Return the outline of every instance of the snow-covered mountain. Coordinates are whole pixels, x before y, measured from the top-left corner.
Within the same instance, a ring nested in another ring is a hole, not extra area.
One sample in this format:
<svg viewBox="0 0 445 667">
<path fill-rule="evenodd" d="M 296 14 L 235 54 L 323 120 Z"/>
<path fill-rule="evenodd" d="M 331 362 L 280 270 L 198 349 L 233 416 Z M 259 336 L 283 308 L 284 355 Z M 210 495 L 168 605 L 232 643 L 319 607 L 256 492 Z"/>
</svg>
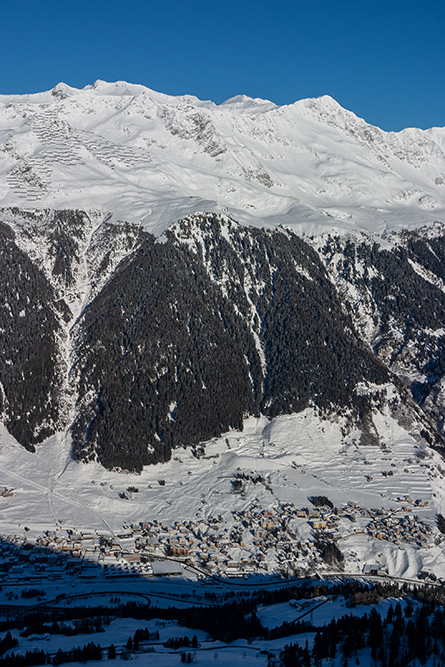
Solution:
<svg viewBox="0 0 445 667">
<path fill-rule="evenodd" d="M 390 134 L 368 124 L 326 96 L 279 107 L 268 101 L 238 96 L 218 105 L 189 96 L 174 97 L 160 94 L 138 85 L 98 82 L 79 91 L 61 83 L 50 91 L 32 95 L 0 96 L 0 207 L 98 209 L 111 212 L 114 219 L 143 224 L 146 230 L 159 235 L 173 222 L 195 211 L 227 212 L 237 221 L 258 226 L 285 224 L 297 230 L 316 231 L 323 229 L 363 229 L 377 233 L 415 227 L 445 218 L 445 128 L 410 129 Z"/>
<path fill-rule="evenodd" d="M 387 133 L 370 126 L 326 96 L 283 107 L 241 95 L 218 106 L 189 96 L 170 97 L 133 84 L 98 82 L 79 91 L 62 84 L 45 93 L 0 98 L 2 291 L 0 403 L 4 423 L 21 444 L 30 449 L 56 432 L 69 432 L 74 457 L 138 471 L 146 464 L 168 459 L 177 445 L 195 445 L 230 428 L 240 428 L 248 415 L 293 413 L 313 405 L 327 415 L 346 411 L 366 442 L 375 441 L 373 415 L 392 385 L 391 410 L 417 438 L 440 447 L 444 433 L 443 347 L 444 284 L 445 128 Z"/>
<path fill-rule="evenodd" d="M 189 96 L 173 98 L 133 84 L 97 82 L 80 91 L 59 83 L 52 91 L 33 95 L 0 97 L 0 414 L 0 468 L 7 487 L 16 487 L 2 525 L 17 531 L 37 493 L 49 499 L 31 512 L 39 531 L 58 514 L 69 525 L 114 525 L 162 511 L 169 521 L 200 515 L 204 497 L 208 520 L 215 508 L 216 488 L 220 485 L 226 519 L 256 502 L 268 506 L 304 505 L 310 494 L 330 495 L 341 508 L 351 502 L 396 513 L 401 498 L 416 491 L 418 518 L 428 522 L 431 538 L 423 557 L 409 535 L 405 561 L 391 544 L 383 557 L 390 572 L 413 575 L 423 567 L 441 571 L 441 536 L 433 525 L 445 499 L 442 463 L 445 434 L 445 128 L 388 133 L 367 124 L 326 96 L 283 107 L 241 95 L 218 106 Z M 138 472 L 149 484 L 130 509 L 113 490 L 124 471 Z M 373 541 L 371 520 L 366 546 L 343 530 L 351 572 L 360 560 L 374 560 L 381 546 Z M 153 490 L 160 461 L 163 465 L 163 486 Z M 97 478 L 108 491 L 89 493 Z M 293 535 L 306 539 L 310 528 L 306 524 Z M 232 493 L 235 483 L 243 487 L 243 499 Z M 185 484 L 184 460 L 191 478 Z"/>
</svg>

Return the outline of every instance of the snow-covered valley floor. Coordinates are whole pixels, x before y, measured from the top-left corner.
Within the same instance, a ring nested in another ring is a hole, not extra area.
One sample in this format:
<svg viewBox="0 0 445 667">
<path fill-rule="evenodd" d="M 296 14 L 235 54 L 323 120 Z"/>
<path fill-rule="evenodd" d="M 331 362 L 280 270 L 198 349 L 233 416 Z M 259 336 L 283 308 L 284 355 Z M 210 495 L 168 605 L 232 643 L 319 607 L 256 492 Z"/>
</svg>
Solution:
<svg viewBox="0 0 445 667">
<path fill-rule="evenodd" d="M 380 439 L 378 446 L 360 445 L 358 433 L 343 434 L 341 424 L 322 419 L 310 409 L 299 414 L 279 417 L 271 421 L 264 418 L 246 420 L 243 432 L 232 431 L 206 444 L 201 453 L 180 448 L 174 451 L 172 461 L 145 468 L 140 475 L 105 470 L 100 465 L 75 463 L 70 457 L 69 444 L 54 436 L 33 454 L 23 450 L 3 428 L 0 439 L 1 534 L 6 541 L 33 542 L 50 533 L 42 544 L 59 553 L 65 544 L 78 555 L 110 567 L 143 568 L 140 563 L 123 562 L 124 555 L 141 553 L 158 558 L 167 555 L 178 556 L 210 574 L 283 574 L 291 576 L 342 569 L 355 575 L 376 568 L 394 576 L 414 578 L 424 570 L 441 578 L 445 574 L 444 537 L 437 528 L 437 514 L 442 512 L 445 498 L 444 465 L 438 453 L 417 444 L 390 416 L 379 415 L 377 423 Z M 315 545 L 319 541 L 336 543 L 345 558 L 343 563 L 326 564 Z M 326 498 L 331 506 L 316 506 L 309 499 Z"/>
</svg>

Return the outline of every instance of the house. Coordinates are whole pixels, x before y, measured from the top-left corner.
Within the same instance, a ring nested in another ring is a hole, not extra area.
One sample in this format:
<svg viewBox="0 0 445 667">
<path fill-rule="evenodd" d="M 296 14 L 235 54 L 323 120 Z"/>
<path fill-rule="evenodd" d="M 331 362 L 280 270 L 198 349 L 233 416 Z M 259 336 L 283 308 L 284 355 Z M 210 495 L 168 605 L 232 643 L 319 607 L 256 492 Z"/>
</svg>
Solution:
<svg viewBox="0 0 445 667">
<path fill-rule="evenodd" d="M 179 545 L 170 545 L 168 549 L 168 554 L 172 556 L 188 556 L 189 554 L 189 548 L 185 546 L 181 545 L 177 544 Z"/>
<path fill-rule="evenodd" d="M 128 563 L 139 563 L 140 561 L 140 554 L 136 554 L 128 553 L 129 554 L 125 554 L 122 556 L 124 560 Z"/>
</svg>

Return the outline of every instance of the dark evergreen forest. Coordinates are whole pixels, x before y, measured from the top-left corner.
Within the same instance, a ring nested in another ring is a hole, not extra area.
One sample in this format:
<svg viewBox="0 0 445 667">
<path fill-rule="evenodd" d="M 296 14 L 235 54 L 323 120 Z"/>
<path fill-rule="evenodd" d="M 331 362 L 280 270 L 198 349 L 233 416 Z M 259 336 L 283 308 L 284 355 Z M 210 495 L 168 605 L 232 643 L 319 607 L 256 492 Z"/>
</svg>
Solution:
<svg viewBox="0 0 445 667">
<path fill-rule="evenodd" d="M 371 414 L 385 400 L 378 388 L 393 382 L 398 393 L 390 408 L 407 425 L 419 423 L 417 437 L 439 447 L 444 425 L 439 389 L 445 362 L 444 336 L 439 334 L 444 318 L 445 297 L 438 281 L 443 280 L 444 239 L 412 234 L 402 235 L 392 247 L 383 247 L 370 240 L 330 237 L 316 250 L 312 241 L 280 228 L 271 230 L 244 227 L 216 215 L 195 215 L 171 227 L 163 242 L 131 225 L 103 223 L 88 240 L 86 215 L 77 211 L 57 211 L 45 225 L 31 215 L 25 245 L 37 241 L 46 248 L 46 266 L 24 251 L 23 233 L 18 239 L 8 219 L 0 228 L 0 410 L 8 429 L 29 450 L 56 431 L 71 428 L 74 458 L 84 461 L 97 460 L 106 467 L 140 471 L 144 465 L 169 460 L 173 448 L 197 445 L 232 428 L 241 429 L 245 416 L 263 414 L 272 417 L 314 406 L 324 417 L 346 416 L 362 429 L 364 443 L 375 441 Z M 71 320 L 70 305 L 80 270 L 88 271 L 92 293 L 77 321 Z M 67 405 L 74 407 L 74 423 L 66 423 Z M 413 370 L 417 374 L 412 386 L 406 377 Z M 374 387 L 372 391 L 358 391 L 359 386 Z M 365 333 L 373 328 L 372 340 Z"/>
</svg>

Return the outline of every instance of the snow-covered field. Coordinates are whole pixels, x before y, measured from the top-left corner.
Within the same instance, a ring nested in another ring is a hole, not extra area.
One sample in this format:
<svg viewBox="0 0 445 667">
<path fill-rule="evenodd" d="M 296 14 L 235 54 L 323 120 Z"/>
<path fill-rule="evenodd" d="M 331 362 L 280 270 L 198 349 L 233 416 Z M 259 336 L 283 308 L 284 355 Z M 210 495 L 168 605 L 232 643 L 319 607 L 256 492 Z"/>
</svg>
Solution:
<svg viewBox="0 0 445 667">
<path fill-rule="evenodd" d="M 313 650 L 315 632 L 306 631 L 276 639 L 257 638 L 247 641 L 242 638 L 229 643 L 214 640 L 204 632 L 182 626 L 176 622 L 161 619 L 141 620 L 120 618 L 104 625 L 100 633 L 66 636 L 59 634 L 36 634 L 24 639 L 16 629 L 10 633 L 20 643 L 14 652 L 23 654 L 27 651 L 42 650 L 53 656 L 59 649 L 65 652 L 92 642 L 101 646 L 106 657 L 108 647 L 113 644 L 120 658 L 142 665 L 162 665 L 168 667 L 180 663 L 182 652 L 190 653 L 193 664 L 206 666 L 213 665 L 267 665 L 269 656 L 276 658 L 284 647 L 292 643 Z M 400 604 L 403 611 L 406 606 L 406 600 L 389 598 L 376 605 L 363 605 L 351 608 L 342 596 L 300 602 L 308 608 L 314 607 L 307 619 L 317 627 L 322 627 L 333 621 L 349 615 L 361 617 L 376 609 L 384 620 L 390 607 Z M 287 602 L 258 608 L 258 616 L 263 627 L 271 629 L 279 626 L 284 622 L 292 622 L 302 614 L 295 606 Z M 153 638 L 141 642 L 138 651 L 127 650 L 128 640 L 139 630 L 147 630 Z M 164 645 L 167 640 L 188 637 L 190 642 L 195 641 L 196 648 L 182 647 L 175 649 Z M 371 657 L 369 648 L 363 648 L 358 653 L 358 663 L 365 666 L 375 664 Z M 346 663 L 340 649 L 335 657 L 327 663 L 336 667 Z M 433 657 L 422 664 L 435 665 Z M 90 661 L 92 667 L 97 663 Z"/>
</svg>

